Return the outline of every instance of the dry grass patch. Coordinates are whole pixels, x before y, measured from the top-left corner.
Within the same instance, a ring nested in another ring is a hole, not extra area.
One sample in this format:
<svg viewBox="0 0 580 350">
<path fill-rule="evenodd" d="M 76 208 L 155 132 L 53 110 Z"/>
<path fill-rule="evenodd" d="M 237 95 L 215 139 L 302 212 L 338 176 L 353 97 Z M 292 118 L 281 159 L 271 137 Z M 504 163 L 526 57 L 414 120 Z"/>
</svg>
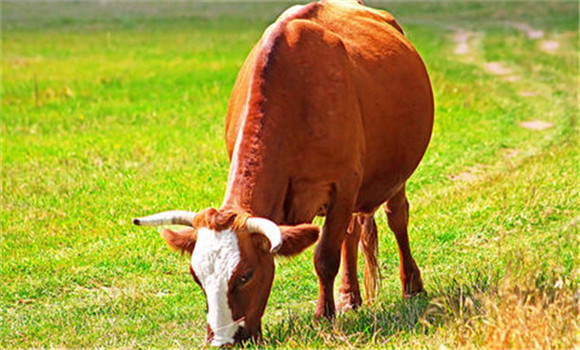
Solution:
<svg viewBox="0 0 580 350">
<path fill-rule="evenodd" d="M 460 291 L 455 297 L 447 296 L 432 301 L 425 313 L 424 324 L 429 328 L 438 323 L 432 320 L 445 319 L 439 325 L 437 331 L 442 333 L 441 348 L 522 349 L 578 349 L 580 344 L 579 295 L 575 283 L 558 278 L 549 282 L 539 282 L 538 277 L 528 275 L 522 278 L 506 277 L 499 287 L 473 293 Z"/>
<path fill-rule="evenodd" d="M 578 318 L 578 298 L 568 288 L 560 289 L 550 293 L 543 290 L 534 289 L 528 290 L 521 290 L 513 286 L 508 286 L 498 291 L 498 300 L 485 300 L 487 316 L 482 322 L 485 326 L 485 341 L 484 346 L 488 348 L 505 349 L 542 349 L 565 348 L 578 348 L 580 329 Z"/>
</svg>

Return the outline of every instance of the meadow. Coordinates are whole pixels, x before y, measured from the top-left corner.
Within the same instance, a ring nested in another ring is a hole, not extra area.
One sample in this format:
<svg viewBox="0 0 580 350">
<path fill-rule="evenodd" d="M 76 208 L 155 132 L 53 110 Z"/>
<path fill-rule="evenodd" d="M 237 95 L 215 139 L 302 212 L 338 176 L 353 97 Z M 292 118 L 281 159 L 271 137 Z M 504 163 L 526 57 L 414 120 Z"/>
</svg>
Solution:
<svg viewBox="0 0 580 350">
<path fill-rule="evenodd" d="M 261 33 L 290 3 L 247 2 L 241 3 L 136 2 L 51 3 L 2 2 L 1 175 L 0 348 L 193 348 L 205 346 L 205 297 L 189 275 L 187 258 L 169 250 L 155 229 L 131 226 L 132 217 L 172 209 L 199 210 L 220 205 L 227 181 L 228 161 L 224 141 L 224 121 L 229 95 L 238 70 Z M 372 2 L 366 4 L 392 12 L 424 59 L 432 80 L 436 105 L 434 134 L 425 158 L 408 185 L 411 245 L 428 293 L 410 300 L 401 299 L 396 243 L 381 209 L 377 215 L 382 280 L 378 297 L 359 311 L 341 314 L 334 323 L 312 321 L 318 290 L 311 248 L 296 258 L 278 260 L 274 285 L 263 322 L 263 341 L 248 347 L 267 348 L 568 348 L 580 346 L 579 295 L 579 53 L 578 2 L 532 2 Z"/>
</svg>

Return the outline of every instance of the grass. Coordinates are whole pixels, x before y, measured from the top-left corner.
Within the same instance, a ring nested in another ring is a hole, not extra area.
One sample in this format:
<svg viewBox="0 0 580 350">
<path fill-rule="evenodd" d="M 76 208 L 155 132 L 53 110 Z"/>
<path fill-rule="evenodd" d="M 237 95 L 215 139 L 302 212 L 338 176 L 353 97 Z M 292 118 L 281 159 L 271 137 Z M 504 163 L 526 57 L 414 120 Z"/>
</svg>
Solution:
<svg viewBox="0 0 580 350">
<path fill-rule="evenodd" d="M 228 165 L 223 138 L 224 119 L 229 93 L 241 63 L 263 30 L 288 4 L 276 3 L 215 4 L 210 3 L 2 3 L 1 176 L 1 249 L 0 348 L 56 347 L 77 348 L 155 348 L 204 346 L 204 296 L 188 275 L 187 260 L 170 252 L 154 231 L 131 227 L 130 218 L 145 213 L 177 208 L 196 210 L 220 205 L 225 188 Z M 339 316 L 335 324 L 312 322 L 318 283 L 312 265 L 312 249 L 295 259 L 278 261 L 276 278 L 264 320 L 264 341 L 249 347 L 286 348 L 445 348 L 569 348 L 579 346 L 578 297 L 579 263 L 578 18 L 576 2 L 521 3 L 517 2 L 369 3 L 393 12 L 424 59 L 432 79 L 436 101 L 436 122 L 431 146 L 409 185 L 412 247 L 429 294 L 412 300 L 401 300 L 396 245 L 383 213 L 378 213 L 382 282 L 378 300 L 358 311 Z M 469 53 L 454 55 L 454 30 L 468 31 Z M 517 21 L 545 31 L 545 36 L 534 41 L 512 25 Z M 488 62 L 499 62 L 512 70 L 505 78 L 485 71 Z M 543 120 L 553 126 L 544 130 L 529 130 L 518 125 L 528 120 Z M 558 49 L 551 53 L 540 50 L 542 40 L 558 41 Z"/>
</svg>

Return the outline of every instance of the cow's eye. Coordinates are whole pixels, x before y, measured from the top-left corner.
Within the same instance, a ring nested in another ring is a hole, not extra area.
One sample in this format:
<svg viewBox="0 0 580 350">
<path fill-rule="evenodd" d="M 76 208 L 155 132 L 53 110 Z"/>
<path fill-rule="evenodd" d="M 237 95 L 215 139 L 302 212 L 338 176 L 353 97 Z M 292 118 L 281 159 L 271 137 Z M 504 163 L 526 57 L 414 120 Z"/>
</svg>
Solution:
<svg viewBox="0 0 580 350">
<path fill-rule="evenodd" d="M 239 278 L 240 284 L 241 285 L 245 284 L 252 278 L 254 271 L 252 270 L 250 270 Z"/>
</svg>

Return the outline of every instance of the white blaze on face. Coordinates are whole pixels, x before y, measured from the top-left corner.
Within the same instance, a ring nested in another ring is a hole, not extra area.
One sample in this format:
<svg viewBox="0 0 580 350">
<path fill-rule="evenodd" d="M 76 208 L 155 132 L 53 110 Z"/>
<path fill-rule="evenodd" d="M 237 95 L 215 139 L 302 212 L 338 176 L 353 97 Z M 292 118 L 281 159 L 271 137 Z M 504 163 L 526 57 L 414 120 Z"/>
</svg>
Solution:
<svg viewBox="0 0 580 350">
<path fill-rule="evenodd" d="M 207 322 L 214 333 L 214 337 L 211 343 L 212 346 L 220 346 L 234 341 L 233 337 L 240 325 L 233 320 L 227 296 L 228 290 L 228 283 L 234 271 L 240 260 L 240 251 L 235 233 L 229 230 L 218 232 L 205 228 L 198 229 L 196 245 L 192 255 L 191 265 L 206 293 L 208 311 Z"/>
</svg>

